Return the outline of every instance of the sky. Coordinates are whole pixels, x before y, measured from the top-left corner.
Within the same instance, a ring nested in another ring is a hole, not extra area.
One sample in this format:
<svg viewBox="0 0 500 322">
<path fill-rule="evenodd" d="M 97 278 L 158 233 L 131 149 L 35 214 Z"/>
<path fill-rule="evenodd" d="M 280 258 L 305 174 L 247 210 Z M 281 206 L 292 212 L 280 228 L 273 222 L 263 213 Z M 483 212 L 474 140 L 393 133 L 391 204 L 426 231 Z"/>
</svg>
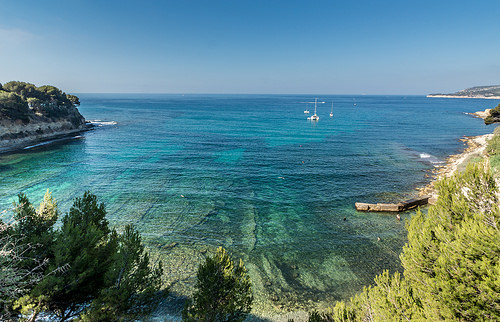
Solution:
<svg viewBox="0 0 500 322">
<path fill-rule="evenodd" d="M 69 93 L 235 93 L 278 94 L 387 94 L 419 95 L 430 93 L 447 93 L 474 86 L 500 84 L 500 0 L 455 1 L 441 0 L 358 1 L 232 0 L 121 1 L 67 0 L 62 1 L 0 0 L 0 83 L 15 80 L 27 81 L 36 85 L 52 84 Z"/>
</svg>

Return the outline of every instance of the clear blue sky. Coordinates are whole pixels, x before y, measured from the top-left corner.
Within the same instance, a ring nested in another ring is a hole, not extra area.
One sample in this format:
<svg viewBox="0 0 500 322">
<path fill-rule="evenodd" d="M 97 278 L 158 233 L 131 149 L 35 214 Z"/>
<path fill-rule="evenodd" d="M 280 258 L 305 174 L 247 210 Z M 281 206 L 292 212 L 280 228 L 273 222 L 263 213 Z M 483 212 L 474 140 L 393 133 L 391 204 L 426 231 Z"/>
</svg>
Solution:
<svg viewBox="0 0 500 322">
<path fill-rule="evenodd" d="M 24 1 L 0 1 L 0 82 L 23 80 L 39 85 L 52 84 L 68 92 L 241 93 L 376 94 L 423 94 L 437 92 L 450 92 L 477 85 L 500 84 L 500 0 L 450 1 L 446 0 L 352 1 L 237 0 L 95 1 L 90 0 Z"/>
</svg>

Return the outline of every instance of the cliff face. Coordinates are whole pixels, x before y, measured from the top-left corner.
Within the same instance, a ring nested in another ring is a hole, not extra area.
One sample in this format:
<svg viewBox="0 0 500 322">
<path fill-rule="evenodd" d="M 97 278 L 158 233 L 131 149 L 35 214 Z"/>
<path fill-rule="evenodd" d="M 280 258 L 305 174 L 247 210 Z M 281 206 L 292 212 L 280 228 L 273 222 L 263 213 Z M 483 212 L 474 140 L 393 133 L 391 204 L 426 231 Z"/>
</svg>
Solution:
<svg viewBox="0 0 500 322">
<path fill-rule="evenodd" d="M 22 148 L 42 141 L 78 133 L 87 129 L 85 119 L 80 115 L 81 121 L 74 125 L 70 119 L 49 119 L 41 117 L 35 119 L 31 119 L 29 123 L 26 124 L 19 120 L 13 121 L 4 119 L 0 120 L 0 152 L 5 152 Z"/>
</svg>

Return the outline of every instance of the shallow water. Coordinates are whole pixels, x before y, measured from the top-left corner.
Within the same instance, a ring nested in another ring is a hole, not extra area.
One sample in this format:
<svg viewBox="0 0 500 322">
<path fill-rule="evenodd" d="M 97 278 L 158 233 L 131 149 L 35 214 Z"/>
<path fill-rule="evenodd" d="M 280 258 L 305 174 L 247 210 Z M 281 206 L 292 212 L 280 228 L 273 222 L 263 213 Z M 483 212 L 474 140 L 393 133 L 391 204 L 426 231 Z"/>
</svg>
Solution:
<svg viewBox="0 0 500 322">
<path fill-rule="evenodd" d="M 374 280 L 374 276 L 387 268 L 393 271 L 400 269 L 399 254 L 405 241 L 404 219 L 399 223 L 393 215 L 356 213 L 353 206 L 355 201 L 372 202 L 397 201 L 413 196 L 415 188 L 425 184 L 429 170 L 463 147 L 460 137 L 491 133 L 493 128 L 484 126 L 483 121 L 464 114 L 496 106 L 499 102 L 490 100 L 424 98 L 416 96 L 323 96 L 318 98 L 328 103 L 318 105 L 319 122 L 307 121 L 303 111 L 313 96 L 287 95 L 134 95 L 82 94 L 80 111 L 89 120 L 101 120 L 96 129 L 75 140 L 61 144 L 40 146 L 21 152 L 0 156 L 0 208 L 9 209 L 18 192 L 24 192 L 37 204 L 48 187 L 66 212 L 74 199 L 86 190 L 92 190 L 106 205 L 110 223 L 119 228 L 129 223 L 135 224 L 154 253 L 165 261 L 167 275 L 175 297 L 182 298 L 190 293 L 197 264 L 218 246 L 224 246 L 236 257 L 243 258 L 251 276 L 255 295 L 257 312 L 319 308 L 327 306 L 337 299 L 346 299 Z M 180 307 L 166 303 L 158 314 L 165 314 Z M 332 100 L 334 104 L 334 118 L 328 117 Z"/>
</svg>

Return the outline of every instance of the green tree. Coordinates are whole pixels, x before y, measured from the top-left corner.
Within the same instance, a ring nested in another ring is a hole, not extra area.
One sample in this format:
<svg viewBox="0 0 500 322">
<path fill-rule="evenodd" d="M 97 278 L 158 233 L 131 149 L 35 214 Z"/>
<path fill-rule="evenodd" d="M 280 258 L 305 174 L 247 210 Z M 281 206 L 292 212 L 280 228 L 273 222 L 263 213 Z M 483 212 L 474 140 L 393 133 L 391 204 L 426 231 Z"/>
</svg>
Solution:
<svg viewBox="0 0 500 322">
<path fill-rule="evenodd" d="M 500 321 L 500 226 L 499 191 L 492 174 L 483 163 L 469 165 L 464 172 L 442 180 L 436 184 L 439 195 L 437 203 L 429 208 L 427 213 L 418 210 L 408 225 L 408 242 L 403 249 L 401 259 L 404 271 L 404 279 L 397 273 L 391 276 L 387 271 L 375 278 L 376 285 L 368 287 L 347 302 L 339 302 L 325 315 L 316 315 L 321 321 L 409 321 L 413 320 L 448 321 Z"/>
<path fill-rule="evenodd" d="M 68 94 L 66 94 L 66 96 L 70 102 L 71 101 L 74 105 L 80 105 L 80 102 L 78 97 L 74 95 Z"/>
<path fill-rule="evenodd" d="M 25 245 L 25 250 L 24 254 L 25 260 L 19 263 L 20 267 L 30 270 L 34 270 L 41 267 L 48 262 L 49 259 L 53 257 L 51 250 L 54 243 L 55 235 L 53 227 L 59 215 L 57 204 L 48 189 L 38 209 L 35 209 L 25 194 L 21 193 L 18 196 L 18 203 L 14 205 L 14 217 L 17 223 L 14 227 L 12 234 L 17 238 L 20 245 Z"/>
<path fill-rule="evenodd" d="M 48 189 L 38 209 L 34 208 L 25 194 L 18 194 L 18 204 L 14 203 L 13 216 L 13 221 L 9 226 L 0 221 L 0 282 L 0 301 L 6 313 L 13 314 L 12 305 L 16 299 L 30 291 L 41 278 L 51 256 L 50 250 L 53 244 L 54 238 L 53 225 L 57 219 L 58 213 L 57 206 Z M 2 318 L 6 319 L 5 313 Z"/>
<path fill-rule="evenodd" d="M 97 297 L 102 289 L 108 286 L 106 278 L 113 264 L 117 247 L 117 234 L 109 229 L 107 220 L 105 218 L 106 213 L 104 204 L 98 204 L 96 196 L 87 191 L 82 198 L 76 198 L 68 214 L 63 217 L 61 230 L 57 234 L 53 249 L 54 259 L 49 266 L 48 272 L 44 278 L 33 290 L 28 298 L 22 299 L 18 304 L 23 307 L 23 313 L 30 314 L 34 317 L 42 310 L 48 310 L 63 320 L 76 317 L 83 312 L 86 306 Z"/>
<path fill-rule="evenodd" d="M 28 246 L 17 242 L 17 238 L 13 236 L 12 232 L 16 223 L 15 221 L 7 223 L 0 220 L 0 320 L 5 321 L 13 320 L 17 313 L 12 307 L 15 300 L 27 292 L 41 278 L 39 273 L 21 266 L 18 264 L 26 259 L 25 254 Z"/>
<path fill-rule="evenodd" d="M 20 96 L 18 94 L 4 91 L 0 91 L 0 116 L 15 120 L 19 119 L 25 123 L 29 123 L 29 110 L 28 103 Z"/>
<path fill-rule="evenodd" d="M 112 269 L 109 274 L 111 286 L 102 290 L 98 298 L 92 301 L 92 304 L 82 318 L 85 321 L 107 321 L 134 320 L 151 312 L 165 294 L 165 292 L 159 292 L 161 287 L 161 279 L 163 272 L 161 261 L 156 265 L 151 265 L 149 254 L 145 251 L 144 247 L 141 243 L 141 238 L 138 232 L 132 226 L 127 225 L 123 233 L 119 236 L 118 243 L 118 249 Z"/>
<path fill-rule="evenodd" d="M 183 312 L 183 319 L 189 321 L 243 321 L 250 311 L 253 298 L 250 279 L 245 268 L 242 259 L 236 265 L 227 252 L 220 246 L 213 257 L 208 257 L 204 263 L 200 264 L 197 274 L 196 290 L 193 296 L 193 300 L 188 300 Z"/>
<path fill-rule="evenodd" d="M 3 89 L 6 91 L 18 94 L 20 96 L 24 99 L 28 98 L 29 97 L 33 97 L 35 96 L 37 91 L 35 85 L 30 83 L 18 81 L 11 81 L 9 82 L 4 84 Z"/>
<path fill-rule="evenodd" d="M 405 277 L 411 284 L 422 302 L 426 318 L 434 320 L 442 319 L 449 320 L 500 320 L 500 211 L 498 205 L 498 190 L 491 172 L 484 169 L 484 164 L 469 165 L 465 172 L 438 182 L 439 198 L 436 205 L 430 208 L 427 215 L 420 212 L 413 218 L 408 227 L 408 243 L 404 248 L 401 258 L 405 271 Z"/>
<path fill-rule="evenodd" d="M 498 106 L 493 109 L 490 110 L 490 114 L 484 119 L 485 124 L 491 124 L 500 121 L 500 103 Z"/>
<path fill-rule="evenodd" d="M 161 291 L 162 263 L 152 264 L 149 256 L 141 242 L 141 238 L 138 232 L 130 226 L 126 226 L 123 234 L 119 235 L 108 227 L 104 204 L 98 203 L 97 197 L 89 192 L 84 193 L 83 198 L 76 198 L 68 214 L 63 217 L 61 229 L 53 233 L 52 228 L 58 216 L 57 205 L 48 190 L 39 208 L 35 209 L 24 194 L 19 194 L 19 202 L 15 207 L 15 217 L 19 222 L 14 229 L 10 229 L 8 236 L 26 236 L 22 241 L 28 245 L 35 243 L 47 249 L 37 248 L 35 253 L 24 251 L 31 256 L 46 256 L 49 260 L 41 281 L 32 288 L 30 293 L 18 299 L 14 307 L 31 320 L 36 320 L 41 311 L 46 313 L 53 319 L 57 318 L 62 321 L 75 318 L 90 321 L 103 321 L 134 320 L 148 314 L 166 293 Z M 49 232 L 56 238 L 46 239 L 40 238 Z M 15 286 L 15 275 L 10 279 Z M 20 263 L 22 259 L 15 259 L 14 263 Z M 12 304 L 12 297 L 9 302 L 4 303 Z M 16 293 L 19 297 L 23 293 Z"/>
</svg>

